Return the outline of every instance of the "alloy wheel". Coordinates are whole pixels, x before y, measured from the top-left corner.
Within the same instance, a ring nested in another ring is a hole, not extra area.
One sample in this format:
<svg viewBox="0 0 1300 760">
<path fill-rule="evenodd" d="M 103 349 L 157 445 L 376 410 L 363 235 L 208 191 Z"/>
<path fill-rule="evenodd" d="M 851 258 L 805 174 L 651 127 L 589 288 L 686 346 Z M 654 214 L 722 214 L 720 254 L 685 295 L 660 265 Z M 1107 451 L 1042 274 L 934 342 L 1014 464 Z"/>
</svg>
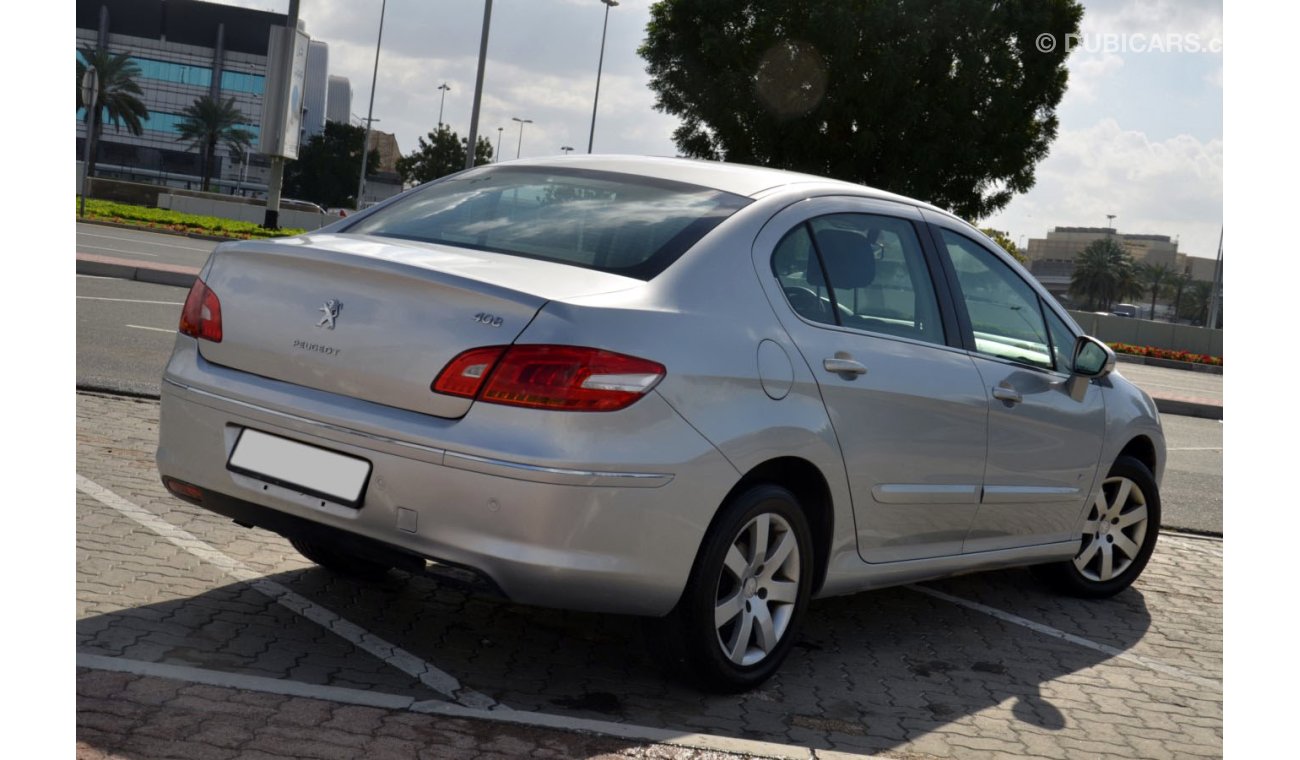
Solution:
<svg viewBox="0 0 1300 760">
<path fill-rule="evenodd" d="M 1089 580 L 1097 582 L 1109 581 L 1125 572 L 1137 559 L 1146 539 L 1149 526 L 1149 513 L 1145 495 L 1138 484 L 1126 477 L 1107 477 L 1091 508 L 1083 529 L 1082 548 L 1073 561 L 1080 574 Z"/>
<path fill-rule="evenodd" d="M 738 532 L 727 551 L 716 589 L 714 619 L 718 643 L 725 657 L 736 665 L 749 666 L 763 661 L 776 647 L 788 628 L 798 597 L 801 564 L 797 539 L 788 522 L 779 515 L 769 512 L 757 515 Z"/>
</svg>

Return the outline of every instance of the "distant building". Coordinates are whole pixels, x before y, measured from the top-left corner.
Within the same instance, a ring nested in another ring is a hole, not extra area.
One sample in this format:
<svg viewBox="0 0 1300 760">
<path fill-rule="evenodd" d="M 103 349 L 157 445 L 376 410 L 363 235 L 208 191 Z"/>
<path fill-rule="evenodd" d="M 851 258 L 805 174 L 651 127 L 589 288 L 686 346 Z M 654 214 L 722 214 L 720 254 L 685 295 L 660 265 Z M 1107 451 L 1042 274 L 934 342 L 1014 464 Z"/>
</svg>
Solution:
<svg viewBox="0 0 1300 760">
<path fill-rule="evenodd" d="M 197 189 L 200 181 L 200 154 L 177 139 L 176 125 L 183 120 L 182 112 L 204 94 L 224 101 L 230 97 L 246 118 L 245 127 L 257 135 L 261 125 L 266 84 L 268 43 L 271 27 L 287 25 L 287 15 L 194 0 L 76 0 L 78 58 L 83 47 L 103 47 L 113 53 L 128 53 L 142 72 L 137 79 L 149 116 L 139 137 L 105 123 L 96 150 L 97 175 Z M 256 153 L 257 139 L 243 161 L 234 160 L 224 145 L 219 143 L 212 175 L 217 192 L 265 192 L 270 159 Z M 309 74 L 304 99 L 306 103 L 318 102 L 317 112 L 324 111 L 326 73 L 319 75 L 316 93 Z M 81 160 L 85 148 L 84 108 L 77 113 L 77 160 Z"/>
<path fill-rule="evenodd" d="M 402 157 L 394 134 L 373 130 L 369 133 L 368 149 L 378 150 L 379 158 L 377 171 L 372 174 L 370 168 L 366 169 L 368 176 L 361 202 L 368 203 L 384 200 L 401 192 L 403 188 L 397 169 L 397 160 Z"/>
<path fill-rule="evenodd" d="M 346 124 L 351 124 L 351 111 L 352 89 L 349 80 L 345 77 L 332 75 L 328 77 L 326 109 L 326 120 Z"/>
<path fill-rule="evenodd" d="M 304 116 L 303 121 L 304 137 L 308 138 L 321 134 L 324 130 L 327 114 L 327 91 L 329 48 L 325 42 L 313 40 L 309 44 L 304 85 Z"/>
<path fill-rule="evenodd" d="M 1168 265 L 1178 272 L 1189 272 L 1194 279 L 1211 281 L 1214 274 L 1214 260 L 1189 256 L 1178 251 L 1178 242 L 1167 235 L 1119 233 L 1117 229 L 1108 227 L 1058 227 L 1048 232 L 1045 238 L 1030 238 L 1026 249 L 1030 272 L 1051 292 L 1059 298 L 1068 299 L 1068 292 L 1077 256 L 1089 245 L 1098 240 L 1112 238 L 1139 263 L 1151 265 Z"/>
</svg>

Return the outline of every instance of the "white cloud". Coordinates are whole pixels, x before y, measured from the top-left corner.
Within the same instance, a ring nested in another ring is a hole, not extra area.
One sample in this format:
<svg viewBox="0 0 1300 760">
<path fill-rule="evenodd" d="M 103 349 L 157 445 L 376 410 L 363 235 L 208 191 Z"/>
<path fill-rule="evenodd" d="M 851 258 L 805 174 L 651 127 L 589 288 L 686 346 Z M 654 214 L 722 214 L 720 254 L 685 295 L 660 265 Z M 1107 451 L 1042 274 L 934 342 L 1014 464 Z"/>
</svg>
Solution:
<svg viewBox="0 0 1300 760">
<path fill-rule="evenodd" d="M 1115 120 L 1106 118 L 1084 129 L 1062 130 L 1049 155 L 1037 168 L 1037 184 L 1029 193 L 1012 201 L 1008 208 L 986 221 L 989 226 L 1010 231 L 1018 242 L 1020 235 L 1040 237 L 1054 226 L 1104 226 L 1107 214 L 1117 214 L 1115 225 L 1123 232 L 1179 236 L 1181 252 L 1204 257 L 1215 256 L 1222 217 L 1223 147 L 1221 138 L 1203 142 L 1186 135 L 1153 142 L 1141 131 L 1122 129 Z"/>
<path fill-rule="evenodd" d="M 1069 79 L 1067 97 L 1076 98 L 1082 102 L 1095 102 L 1098 98 L 1100 89 L 1106 79 L 1110 78 L 1124 67 L 1124 59 L 1120 56 L 1109 52 L 1091 53 L 1077 50 L 1069 59 Z"/>
</svg>

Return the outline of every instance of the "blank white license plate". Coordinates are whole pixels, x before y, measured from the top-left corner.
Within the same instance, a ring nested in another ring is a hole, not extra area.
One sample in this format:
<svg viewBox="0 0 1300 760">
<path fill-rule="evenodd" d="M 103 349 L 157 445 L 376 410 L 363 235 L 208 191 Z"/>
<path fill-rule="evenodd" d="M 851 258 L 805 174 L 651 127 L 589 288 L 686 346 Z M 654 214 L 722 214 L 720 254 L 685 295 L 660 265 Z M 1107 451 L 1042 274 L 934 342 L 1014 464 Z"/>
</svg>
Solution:
<svg viewBox="0 0 1300 760">
<path fill-rule="evenodd" d="M 367 460 L 249 429 L 243 429 L 228 463 L 228 469 L 309 494 L 352 506 L 358 506 L 370 473 L 371 463 Z"/>
</svg>

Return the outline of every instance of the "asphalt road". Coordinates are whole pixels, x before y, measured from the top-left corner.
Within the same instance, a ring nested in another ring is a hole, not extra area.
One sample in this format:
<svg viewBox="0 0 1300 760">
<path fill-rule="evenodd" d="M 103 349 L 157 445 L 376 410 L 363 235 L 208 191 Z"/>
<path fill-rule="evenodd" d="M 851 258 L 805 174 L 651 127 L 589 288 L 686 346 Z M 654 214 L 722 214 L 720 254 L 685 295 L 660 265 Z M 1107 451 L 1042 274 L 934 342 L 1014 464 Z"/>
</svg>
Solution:
<svg viewBox="0 0 1300 760">
<path fill-rule="evenodd" d="M 187 289 L 131 281 L 77 275 L 77 386 L 156 396 L 159 392 L 160 377 L 173 345 L 181 308 L 187 294 Z"/>
<path fill-rule="evenodd" d="M 217 243 L 210 241 L 179 236 L 137 231 L 99 225 L 77 223 L 76 228 L 76 249 L 78 253 L 93 254 L 118 258 L 138 259 L 149 263 L 201 267 Z"/>
</svg>

